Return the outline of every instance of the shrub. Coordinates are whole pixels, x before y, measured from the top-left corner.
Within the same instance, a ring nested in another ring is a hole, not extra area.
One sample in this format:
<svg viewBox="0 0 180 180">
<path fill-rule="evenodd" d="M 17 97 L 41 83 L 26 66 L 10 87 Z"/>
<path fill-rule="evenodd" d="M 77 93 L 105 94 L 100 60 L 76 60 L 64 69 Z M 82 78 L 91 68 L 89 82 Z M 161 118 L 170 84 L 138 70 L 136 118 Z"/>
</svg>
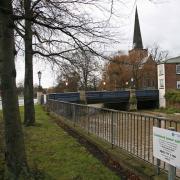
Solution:
<svg viewBox="0 0 180 180">
<path fill-rule="evenodd" d="M 166 92 L 165 97 L 167 101 L 175 103 L 180 103 L 180 90 L 170 90 Z"/>
<path fill-rule="evenodd" d="M 154 111 L 158 112 L 161 112 L 169 114 L 180 113 L 180 109 L 171 107 L 167 108 L 160 108 Z"/>
</svg>

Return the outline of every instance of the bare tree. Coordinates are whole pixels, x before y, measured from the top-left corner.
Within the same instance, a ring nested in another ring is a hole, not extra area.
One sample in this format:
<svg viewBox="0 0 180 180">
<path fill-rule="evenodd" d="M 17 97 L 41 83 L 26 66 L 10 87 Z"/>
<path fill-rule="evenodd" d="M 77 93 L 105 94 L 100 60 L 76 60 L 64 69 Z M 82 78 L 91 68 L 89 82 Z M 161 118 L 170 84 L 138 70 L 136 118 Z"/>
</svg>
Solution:
<svg viewBox="0 0 180 180">
<path fill-rule="evenodd" d="M 14 48 L 15 47 L 14 40 L 14 32 L 13 28 L 14 28 L 13 18 L 12 1 L 10 0 L 1 0 L 0 3 L 0 71 L 1 93 L 2 97 L 3 115 L 5 131 L 5 140 L 6 148 L 5 157 L 8 174 L 7 175 L 7 179 L 21 179 L 24 173 L 25 176 L 27 169 L 27 166 L 23 134 L 21 125 L 19 109 L 18 104 L 18 100 L 15 81 L 16 76 L 16 72 L 14 60 L 15 53 Z M 28 179 L 28 177 L 23 177 L 24 179 Z"/>
<path fill-rule="evenodd" d="M 33 83 L 33 56 L 32 51 L 33 53 L 32 40 L 32 35 L 33 33 L 32 28 L 32 24 L 31 20 L 33 17 L 33 12 L 31 9 L 31 1 L 29 0 L 24 0 L 24 7 L 25 25 L 24 43 L 25 45 L 25 71 L 24 90 L 24 124 L 28 126 L 30 125 L 34 125 L 35 121 L 35 115 L 34 102 Z"/>
<path fill-rule="evenodd" d="M 77 91 L 79 87 L 79 76 L 76 72 L 69 68 L 69 67 L 68 65 L 68 69 L 64 70 L 63 71 L 61 67 L 61 71 L 61 72 L 59 76 L 57 77 L 56 82 L 57 80 L 57 85 L 53 88 L 53 92 L 62 92 L 66 91 L 73 92 Z"/>
<path fill-rule="evenodd" d="M 32 75 L 33 55 L 44 58 L 50 62 L 54 64 L 58 64 L 62 59 L 66 59 L 70 61 L 69 56 L 67 56 L 68 53 L 78 49 L 87 49 L 96 54 L 98 53 L 92 48 L 92 44 L 97 42 L 101 43 L 103 39 L 109 39 L 104 36 L 104 28 L 105 23 L 96 21 L 96 23 L 89 15 L 89 14 L 82 11 L 83 7 L 92 6 L 96 7 L 97 1 L 93 0 L 82 0 L 58 1 L 54 0 L 44 1 L 39 0 L 31 1 L 25 0 L 23 1 L 15 1 L 16 3 L 14 5 L 16 14 L 15 18 L 16 22 L 16 32 L 24 39 L 25 47 L 25 82 L 24 87 L 25 117 L 24 121 L 26 125 L 33 125 L 35 121 L 34 111 L 33 96 L 33 80 Z M 23 23 L 25 18 L 25 24 Z M 111 8 L 112 11 L 112 5 Z"/>
<path fill-rule="evenodd" d="M 100 63 L 98 57 L 94 55 L 94 54 L 87 50 L 78 50 L 70 54 L 69 57 L 72 60 L 68 63 L 63 63 L 61 67 L 61 72 L 63 72 L 65 76 L 73 73 L 78 75 L 79 79 L 79 88 L 85 90 L 87 90 L 89 85 L 93 86 L 94 81 L 94 77 L 95 75 L 97 76 L 101 69 Z"/>
<path fill-rule="evenodd" d="M 126 82 L 130 85 L 135 87 L 136 89 L 143 88 L 144 84 L 143 82 L 147 81 L 147 80 L 153 85 L 148 85 L 149 87 L 151 86 L 155 86 L 157 70 L 156 65 L 151 56 L 149 56 L 147 50 L 142 50 L 138 49 L 140 50 L 133 50 L 129 52 L 129 55 L 123 55 L 113 57 L 107 67 L 106 74 L 108 78 L 107 87 L 108 85 L 111 89 L 115 87 L 116 90 L 115 85 L 119 84 L 117 85 L 123 88 L 127 87 Z"/>
<path fill-rule="evenodd" d="M 160 63 L 166 60 L 168 56 L 169 52 L 165 50 L 162 50 L 160 46 L 156 44 L 153 45 L 153 46 L 149 48 L 149 52 L 153 59 L 156 63 Z"/>
</svg>

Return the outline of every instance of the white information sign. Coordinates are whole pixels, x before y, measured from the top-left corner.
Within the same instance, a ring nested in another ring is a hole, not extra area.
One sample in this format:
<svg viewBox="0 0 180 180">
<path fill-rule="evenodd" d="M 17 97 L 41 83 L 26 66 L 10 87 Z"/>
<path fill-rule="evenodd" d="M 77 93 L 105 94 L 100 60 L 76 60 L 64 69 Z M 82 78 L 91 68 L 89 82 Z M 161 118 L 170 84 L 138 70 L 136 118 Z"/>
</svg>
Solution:
<svg viewBox="0 0 180 180">
<path fill-rule="evenodd" d="M 180 133 L 178 132 L 172 131 L 165 129 L 154 127 L 153 128 L 153 153 L 154 157 L 155 157 L 175 167 L 180 168 Z"/>
</svg>

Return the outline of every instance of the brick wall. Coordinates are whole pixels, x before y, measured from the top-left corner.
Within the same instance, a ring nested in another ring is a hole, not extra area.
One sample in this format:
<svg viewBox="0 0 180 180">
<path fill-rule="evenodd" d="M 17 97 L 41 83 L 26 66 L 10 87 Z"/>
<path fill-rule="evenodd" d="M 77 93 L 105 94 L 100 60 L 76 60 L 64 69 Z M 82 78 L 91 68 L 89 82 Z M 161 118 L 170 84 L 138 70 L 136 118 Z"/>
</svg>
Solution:
<svg viewBox="0 0 180 180">
<path fill-rule="evenodd" d="M 165 72 L 166 86 L 165 84 L 166 88 L 166 91 L 170 89 L 176 89 L 177 87 L 177 83 L 175 82 L 180 81 L 180 75 L 176 75 L 176 64 L 165 64 Z"/>
</svg>

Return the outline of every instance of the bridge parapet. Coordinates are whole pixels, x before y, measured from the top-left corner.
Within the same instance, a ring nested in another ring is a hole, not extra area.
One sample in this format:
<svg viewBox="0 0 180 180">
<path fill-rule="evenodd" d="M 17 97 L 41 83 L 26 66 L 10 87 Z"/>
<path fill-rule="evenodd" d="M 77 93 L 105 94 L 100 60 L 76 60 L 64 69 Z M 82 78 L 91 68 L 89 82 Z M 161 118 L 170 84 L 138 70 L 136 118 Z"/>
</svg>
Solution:
<svg viewBox="0 0 180 180">
<path fill-rule="evenodd" d="M 129 99 L 130 92 L 128 91 L 88 91 L 90 92 L 86 92 L 86 97 L 88 102 L 92 103 L 100 102 L 104 103 L 102 102 L 127 102 Z"/>
<path fill-rule="evenodd" d="M 57 100 L 71 102 L 79 102 L 80 100 L 80 93 L 78 92 L 67 92 L 65 93 L 54 93 L 48 94 L 48 99 L 52 99 Z"/>
<path fill-rule="evenodd" d="M 142 101 L 145 100 L 143 101 L 150 100 L 158 100 L 159 98 L 159 90 L 137 90 L 136 92 L 136 96 L 138 101 Z"/>
<path fill-rule="evenodd" d="M 129 102 L 130 95 L 130 91 L 86 91 L 85 94 L 87 102 L 88 103 L 116 103 L 121 102 L 121 103 L 125 102 Z M 51 99 L 64 101 L 71 102 L 80 102 L 80 93 L 78 92 L 68 92 L 64 93 L 56 93 L 48 94 L 48 98 Z M 159 99 L 159 91 L 157 90 L 138 90 L 135 92 L 137 99 L 137 101 L 158 101 Z"/>
</svg>

